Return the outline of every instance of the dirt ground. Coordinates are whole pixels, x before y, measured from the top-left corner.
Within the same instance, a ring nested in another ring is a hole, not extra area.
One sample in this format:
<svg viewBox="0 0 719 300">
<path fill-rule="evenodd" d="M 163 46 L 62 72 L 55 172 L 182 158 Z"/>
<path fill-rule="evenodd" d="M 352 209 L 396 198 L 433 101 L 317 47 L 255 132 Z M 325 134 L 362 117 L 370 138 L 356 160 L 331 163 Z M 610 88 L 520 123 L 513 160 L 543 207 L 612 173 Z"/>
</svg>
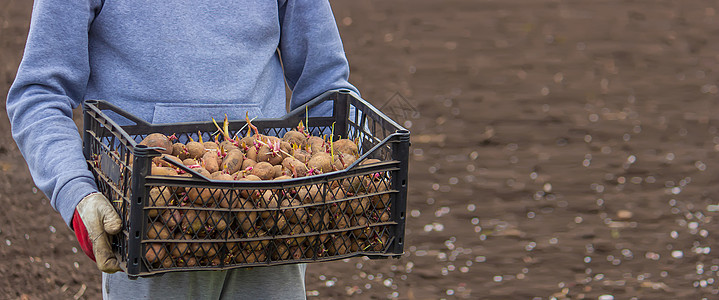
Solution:
<svg viewBox="0 0 719 300">
<path fill-rule="evenodd" d="M 310 265 L 307 275 L 308 298 L 324 299 L 455 299 L 715 299 L 719 293 L 719 250 L 711 248 L 717 243 L 718 186 L 719 120 L 717 103 L 719 69 L 719 5 L 714 1 L 627 1 L 493 0 L 485 1 L 334 1 L 332 2 L 352 70 L 351 78 L 366 98 L 389 113 L 400 102 L 412 113 L 393 115 L 413 131 L 405 254 L 401 259 L 371 261 L 360 258 Z M 0 243 L 0 298 L 50 299 L 99 298 L 99 273 L 78 248 L 73 235 L 34 186 L 23 160 L 9 134 L 8 117 L 0 113 Z M 21 58 L 32 1 L 6 0 L 0 2 L 0 93 L 5 96 Z"/>
</svg>

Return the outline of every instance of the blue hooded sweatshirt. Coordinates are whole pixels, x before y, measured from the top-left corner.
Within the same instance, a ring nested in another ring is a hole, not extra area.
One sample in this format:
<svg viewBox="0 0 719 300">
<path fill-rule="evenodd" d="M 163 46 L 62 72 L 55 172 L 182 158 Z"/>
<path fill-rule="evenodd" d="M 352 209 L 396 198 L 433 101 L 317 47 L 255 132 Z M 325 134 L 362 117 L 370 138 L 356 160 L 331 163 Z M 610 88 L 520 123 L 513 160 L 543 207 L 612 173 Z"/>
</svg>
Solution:
<svg viewBox="0 0 719 300">
<path fill-rule="evenodd" d="M 88 99 L 107 100 L 152 124 L 190 121 L 205 121 L 227 115 L 232 119 L 243 119 L 246 111 L 257 117 L 279 117 L 286 113 L 285 81 L 292 91 L 290 107 L 295 108 L 327 90 L 336 89 L 357 90 L 348 82 L 349 70 L 334 17 L 327 0 L 237 0 L 218 1 L 198 0 L 189 1 L 104 0 L 35 0 L 26 48 L 16 78 L 9 91 L 6 106 L 14 138 L 27 163 L 35 183 L 50 199 L 53 206 L 69 225 L 77 204 L 84 196 L 97 191 L 95 180 L 87 167 L 82 150 L 82 140 L 72 118 L 72 110 Z M 105 287 L 117 293 L 119 289 L 146 289 L 136 297 L 172 297 L 173 285 L 178 289 L 176 296 L 193 298 L 208 293 L 211 298 L 224 293 L 224 288 L 198 289 L 197 281 L 217 287 L 236 274 L 206 276 L 195 271 L 163 274 L 163 279 L 123 281 L 121 273 L 113 274 L 114 289 L 105 281 Z M 251 289 L 258 282 L 232 285 L 238 291 L 247 291 L 249 298 L 261 291 L 260 298 L 304 298 L 304 266 L 262 267 L 265 278 L 276 278 L 275 282 Z M 151 288 L 153 280 L 169 284 L 163 289 Z M 263 277 L 241 273 L 259 280 Z"/>
</svg>

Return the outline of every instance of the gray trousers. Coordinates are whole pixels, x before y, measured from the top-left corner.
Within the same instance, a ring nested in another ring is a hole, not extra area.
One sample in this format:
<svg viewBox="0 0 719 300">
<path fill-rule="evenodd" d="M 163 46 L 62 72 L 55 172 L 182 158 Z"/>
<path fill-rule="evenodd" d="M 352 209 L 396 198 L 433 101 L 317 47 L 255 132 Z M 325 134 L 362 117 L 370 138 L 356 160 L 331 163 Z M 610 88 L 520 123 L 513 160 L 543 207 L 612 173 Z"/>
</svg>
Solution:
<svg viewBox="0 0 719 300">
<path fill-rule="evenodd" d="M 123 272 L 119 272 L 112 274 L 102 273 L 103 299 L 306 299 L 306 295 L 304 281 L 306 264 L 293 264 L 268 267 L 260 267 L 235 269 L 223 271 L 172 272 L 157 276 L 132 280 Z"/>
</svg>

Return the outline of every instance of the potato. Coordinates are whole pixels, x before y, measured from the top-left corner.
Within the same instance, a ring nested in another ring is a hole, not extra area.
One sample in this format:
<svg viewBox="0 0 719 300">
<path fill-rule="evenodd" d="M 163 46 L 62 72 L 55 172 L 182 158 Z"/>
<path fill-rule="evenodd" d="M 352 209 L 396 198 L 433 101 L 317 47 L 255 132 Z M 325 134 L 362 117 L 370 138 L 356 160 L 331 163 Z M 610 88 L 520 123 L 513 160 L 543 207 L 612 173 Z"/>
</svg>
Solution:
<svg viewBox="0 0 719 300">
<path fill-rule="evenodd" d="M 293 150 L 292 151 L 292 147 L 288 142 L 282 141 L 280 143 L 280 155 L 282 156 L 282 160 L 283 159 L 290 156 L 287 154 L 291 154 Z"/>
<path fill-rule="evenodd" d="M 193 168 L 193 169 L 195 172 L 208 178 L 211 176 L 210 172 L 205 169 L 206 168 L 199 167 L 197 168 Z"/>
<path fill-rule="evenodd" d="M 255 211 L 238 211 L 236 215 L 239 225 L 243 232 L 248 232 L 253 229 L 255 225 L 258 218 L 258 213 Z M 255 209 L 255 207 L 252 201 L 242 200 L 240 204 L 242 209 L 248 210 Z M 235 201 L 239 203 L 241 201 Z"/>
<path fill-rule="evenodd" d="M 163 223 L 159 222 L 154 222 L 148 226 L 147 233 L 147 238 L 150 239 L 168 239 L 172 234 L 172 233 Z"/>
<path fill-rule="evenodd" d="M 346 139 L 340 139 L 338 140 L 333 142 L 332 145 L 333 150 L 334 154 L 348 154 L 354 157 L 358 157 L 359 155 L 358 146 L 352 140 Z"/>
<path fill-rule="evenodd" d="M 308 169 L 306 165 L 297 159 L 293 157 L 286 157 L 282 162 L 282 166 L 287 169 L 291 170 L 296 176 L 297 177 L 302 177 L 306 176 Z"/>
<path fill-rule="evenodd" d="M 156 209 L 151 209 L 153 210 L 148 210 L 148 217 L 151 218 L 155 218 L 159 215 L 160 211 Z"/>
<path fill-rule="evenodd" d="M 370 198 L 366 197 L 360 197 L 362 198 L 352 199 L 347 201 L 347 206 L 345 210 L 346 214 L 356 215 L 360 215 L 364 213 L 368 210 L 369 210 L 371 206 L 370 205 L 371 203 Z"/>
<path fill-rule="evenodd" d="M 193 177 L 193 174 L 187 173 L 179 173 L 178 176 L 181 177 L 185 177 L 189 178 Z M 184 187 L 180 186 L 181 187 L 174 187 L 177 189 L 176 191 L 185 193 L 184 192 Z"/>
<path fill-rule="evenodd" d="M 327 145 L 325 141 L 325 140 L 320 137 L 315 136 L 312 136 L 308 137 L 307 142 L 309 145 L 311 154 L 314 154 L 322 152 L 327 152 Z"/>
<path fill-rule="evenodd" d="M 234 178 L 229 174 L 222 171 L 218 171 L 216 172 L 211 174 L 209 178 L 214 180 L 229 181 L 234 181 Z M 216 190 L 222 190 L 220 189 L 213 189 Z"/>
<path fill-rule="evenodd" d="M 333 182 L 332 188 L 340 187 L 346 194 L 351 195 L 357 195 L 366 192 L 366 187 L 369 183 L 369 179 L 365 178 L 357 177 L 346 178 L 338 181 Z M 337 182 L 338 186 L 333 184 Z"/>
<path fill-rule="evenodd" d="M 384 193 L 382 194 L 374 195 L 370 197 L 373 205 L 379 209 L 384 208 L 390 204 L 390 193 L 387 193 L 388 187 L 392 184 L 387 180 L 378 180 L 380 181 L 375 181 L 370 184 L 368 188 L 368 193 Z"/>
<path fill-rule="evenodd" d="M 264 262 L 268 259 L 263 249 L 258 251 L 243 251 L 242 258 L 238 258 L 238 260 L 242 260 L 244 258 L 245 262 L 248 263 L 253 263 Z"/>
<path fill-rule="evenodd" d="M 356 157 L 349 154 L 342 153 L 342 154 L 337 155 L 336 161 L 337 160 L 341 161 L 342 167 L 337 169 L 346 169 L 353 163 L 358 159 Z"/>
<path fill-rule="evenodd" d="M 247 137 L 243 137 L 239 142 L 239 143 L 240 148 L 244 148 L 246 152 L 247 150 L 247 148 L 256 146 L 255 145 L 255 137 L 253 136 L 245 136 Z"/>
<path fill-rule="evenodd" d="M 260 208 L 278 208 L 279 202 L 277 195 L 271 190 L 266 190 L 262 192 L 262 197 L 256 205 Z M 274 210 L 265 210 L 260 213 L 261 217 L 265 219 L 269 218 L 271 214 L 273 214 Z"/>
<path fill-rule="evenodd" d="M 319 183 L 314 185 L 305 186 L 298 188 L 297 192 L 297 196 L 299 200 L 306 204 L 319 203 L 323 202 L 322 193 L 322 187 Z"/>
<path fill-rule="evenodd" d="M 189 158 L 189 152 L 186 147 L 185 144 L 179 143 L 174 143 L 172 146 L 172 151 L 171 155 L 177 157 L 182 160 Z"/>
<path fill-rule="evenodd" d="M 217 201 L 217 205 L 222 208 L 236 208 L 240 206 L 240 204 L 241 198 L 230 196 L 231 194 L 226 195 L 228 196 L 222 197 Z"/>
<path fill-rule="evenodd" d="M 344 201 L 346 197 L 345 192 L 341 188 L 337 187 L 337 188 L 332 189 L 332 191 L 326 195 L 326 202 L 329 203 L 328 207 L 331 213 L 335 214 L 340 213 L 344 213 L 348 205 L 347 201 Z M 343 201 L 338 201 L 342 199 Z"/>
<path fill-rule="evenodd" d="M 191 158 L 186 158 L 188 159 L 185 159 L 181 162 L 186 166 L 199 166 L 199 162 L 195 159 Z"/>
<path fill-rule="evenodd" d="M 311 235 L 307 236 L 307 245 L 314 248 L 314 247 L 318 247 L 321 249 L 325 248 L 324 244 L 331 238 L 330 234 L 324 233 L 320 234 L 318 233 L 314 233 Z"/>
<path fill-rule="evenodd" d="M 218 156 L 217 152 L 213 151 L 207 151 L 202 157 L 202 162 L 201 164 L 208 172 L 213 173 L 219 171 Z"/>
<path fill-rule="evenodd" d="M 187 190 L 187 201 L 194 204 L 204 206 L 209 206 L 214 203 L 221 198 L 221 194 L 220 190 L 216 189 L 206 188 L 198 188 L 192 187 Z M 210 175 L 208 178 L 212 176 Z"/>
<path fill-rule="evenodd" d="M 331 155 L 325 152 L 320 152 L 312 156 L 307 164 L 308 168 L 320 171 L 322 173 L 333 172 L 332 159 Z"/>
<path fill-rule="evenodd" d="M 188 152 L 188 158 L 199 159 L 205 154 L 206 150 L 203 144 L 193 141 L 189 141 L 191 142 L 187 142 L 185 146 Z"/>
<path fill-rule="evenodd" d="M 371 248 L 371 244 L 365 239 L 354 239 L 350 246 L 350 251 L 353 252 L 363 252 Z"/>
<path fill-rule="evenodd" d="M 320 210 L 316 210 L 311 213 L 308 223 L 313 230 L 318 231 L 322 230 L 323 231 L 329 229 L 331 224 L 330 221 L 330 215 L 328 212 L 324 212 Z"/>
<path fill-rule="evenodd" d="M 259 147 L 252 145 L 253 146 L 249 146 L 245 152 L 246 158 L 250 159 L 254 161 L 258 161 L 258 155 Z"/>
<path fill-rule="evenodd" d="M 209 212 L 209 217 L 207 221 L 206 226 L 209 226 L 210 231 L 215 231 L 220 232 L 224 231 L 227 227 L 227 219 L 222 212 L 216 211 L 213 211 Z"/>
<path fill-rule="evenodd" d="M 287 227 L 287 219 L 284 214 L 279 213 L 275 214 L 270 213 L 267 218 L 261 219 L 262 224 L 264 229 L 268 231 L 276 231 L 280 232 Z"/>
<path fill-rule="evenodd" d="M 215 266 L 219 266 L 221 264 L 221 260 L 219 256 L 215 256 L 212 260 L 209 261 L 210 265 Z"/>
<path fill-rule="evenodd" d="M 293 130 L 286 132 L 283 136 L 282 140 L 290 144 L 290 145 L 294 145 L 299 148 L 304 148 L 307 144 L 307 138 L 304 134 L 300 132 L 295 130 Z"/>
<path fill-rule="evenodd" d="M 352 227 L 362 227 L 352 231 L 352 232 L 356 238 L 359 238 L 364 239 L 369 238 L 372 232 L 372 228 L 370 227 L 369 226 L 369 221 L 366 217 L 362 216 L 355 216 L 351 219 L 350 223 Z"/>
<path fill-rule="evenodd" d="M 270 242 L 271 237 L 267 235 L 267 232 L 256 227 L 247 233 L 247 238 L 263 238 L 263 239 L 252 241 L 246 242 L 247 249 L 251 251 L 263 251 Z"/>
<path fill-rule="evenodd" d="M 294 199 L 284 199 L 281 203 L 282 212 L 283 212 L 288 221 L 295 224 L 304 222 L 308 219 L 308 215 L 307 210 L 303 207 L 296 207 L 302 205 L 301 201 Z M 295 207 L 297 208 L 290 208 Z"/>
<path fill-rule="evenodd" d="M 180 211 L 177 209 L 164 209 L 161 214 L 161 218 L 164 224 L 170 229 L 174 229 L 180 223 L 182 219 L 182 215 Z"/>
<path fill-rule="evenodd" d="M 153 166 L 151 169 L 151 175 L 156 176 L 178 176 L 178 175 L 177 171 L 173 168 L 167 167 L 161 167 Z"/>
<path fill-rule="evenodd" d="M 292 247 L 290 249 L 291 256 L 290 254 L 291 259 L 296 260 L 302 259 L 305 258 L 310 258 L 310 259 L 315 257 L 315 253 L 313 247 L 309 247 L 302 245 L 298 246 Z"/>
<path fill-rule="evenodd" d="M 270 163 L 266 162 L 258 162 L 258 163 L 254 165 L 252 169 L 251 174 L 256 176 L 262 179 L 263 180 L 269 180 L 273 178 L 274 176 L 274 172 L 273 167 Z"/>
<path fill-rule="evenodd" d="M 168 245 L 170 252 L 171 256 L 175 258 L 180 258 L 189 254 L 189 246 L 188 242 L 180 242 L 174 243 Z M 175 240 L 188 240 L 186 241 L 192 240 L 192 236 L 187 234 L 177 233 L 174 237 Z"/>
<path fill-rule="evenodd" d="M 336 155 L 332 158 L 331 163 L 333 170 L 342 170 L 344 169 L 344 165 L 341 161 L 338 155 Z"/>
<path fill-rule="evenodd" d="M 278 164 L 273 166 L 273 172 L 274 170 L 273 179 L 274 179 L 278 177 L 283 176 L 283 169 L 282 165 Z"/>
<path fill-rule="evenodd" d="M 288 226 L 283 230 L 283 234 L 291 236 L 297 236 L 295 237 L 284 239 L 286 244 L 290 246 L 297 246 L 303 244 L 307 240 L 307 236 L 298 236 L 296 235 L 300 235 L 311 232 L 311 229 L 307 226 L 301 226 L 296 225 L 292 226 Z"/>
<path fill-rule="evenodd" d="M 179 267 L 193 267 L 198 265 L 198 260 L 194 257 L 188 256 L 184 256 L 182 257 L 176 258 L 176 265 Z"/>
<path fill-rule="evenodd" d="M 292 179 L 292 177 L 288 175 L 282 174 L 284 175 L 279 176 L 274 178 L 273 180 L 285 180 Z M 288 189 L 288 190 L 292 190 L 295 188 L 290 188 L 292 189 Z"/>
<path fill-rule="evenodd" d="M 158 150 L 159 152 L 165 154 L 172 154 L 173 144 L 167 136 L 163 134 L 159 133 L 152 133 L 143 139 L 138 145 L 143 145 L 148 147 L 152 147 L 163 148 Z"/>
<path fill-rule="evenodd" d="M 353 242 L 345 235 L 333 235 L 327 243 L 326 247 L 327 247 L 328 254 L 332 256 L 337 255 L 342 255 L 350 253 L 350 246 Z"/>
<path fill-rule="evenodd" d="M 279 195 L 277 195 L 281 197 L 292 198 L 296 193 L 296 188 L 294 187 L 287 187 L 287 188 L 279 190 L 278 189 Z M 275 176 L 274 180 L 289 180 L 293 178 L 292 176 L 287 174 L 285 171 L 288 171 L 285 169 L 282 176 L 276 177 Z"/>
<path fill-rule="evenodd" d="M 205 230 L 205 225 L 208 219 L 208 215 L 206 211 L 186 210 L 183 216 L 181 223 L 181 228 L 184 233 L 192 235 L 197 234 Z"/>
<path fill-rule="evenodd" d="M 334 229 L 344 229 L 349 227 L 350 225 L 350 218 L 349 216 L 345 214 L 339 213 L 340 214 L 335 214 L 330 216 L 331 224 L 331 228 Z"/>
<path fill-rule="evenodd" d="M 383 212 L 379 213 L 379 217 L 377 217 L 377 220 L 380 222 L 386 222 L 390 220 L 391 219 L 391 215 L 389 210 L 383 210 L 381 211 Z M 377 214 L 377 212 L 374 213 Z"/>
<path fill-rule="evenodd" d="M 257 152 L 257 162 L 267 162 L 271 164 L 272 165 L 277 165 L 281 163 L 284 158 L 279 151 L 277 152 L 273 151 L 266 145 L 262 145 Z"/>
<path fill-rule="evenodd" d="M 248 175 L 244 178 L 243 179 L 250 181 L 258 181 L 262 180 L 261 178 L 255 175 L 250 174 Z"/>
<path fill-rule="evenodd" d="M 219 148 L 222 149 L 224 149 L 225 152 L 228 152 L 234 150 L 239 150 L 239 147 L 232 142 L 233 141 L 225 140 L 219 144 Z"/>
<path fill-rule="evenodd" d="M 240 170 L 242 166 L 244 159 L 244 154 L 238 149 L 230 150 L 224 158 L 221 165 L 222 166 L 222 170 L 230 174 L 234 173 Z"/>
<path fill-rule="evenodd" d="M 370 251 L 381 251 L 385 248 L 386 248 L 388 241 L 389 238 L 387 234 L 383 234 L 379 237 L 373 237 L 367 240 L 370 244 L 371 246 Z"/>
<path fill-rule="evenodd" d="M 189 249 L 191 253 L 192 253 L 197 257 L 213 258 L 217 253 L 217 245 L 214 243 L 205 243 L 195 242 L 190 244 Z"/>
<path fill-rule="evenodd" d="M 229 232 L 227 237 L 227 241 L 225 244 L 226 247 L 228 252 L 228 257 L 230 257 L 238 255 L 243 248 L 244 250 L 244 243 L 242 242 L 238 242 L 238 241 L 241 237 L 242 232 L 232 231 L 230 232 Z"/>
<path fill-rule="evenodd" d="M 168 255 L 167 251 L 165 247 L 162 243 L 152 243 L 147 245 L 145 251 L 145 257 L 148 262 L 152 265 L 156 265 L 163 264 L 166 259 L 167 259 Z"/>
<path fill-rule="evenodd" d="M 219 152 L 220 148 L 219 149 L 219 144 L 213 141 L 207 141 L 203 143 L 202 142 L 203 147 L 208 151 L 215 150 L 214 152 Z"/>
<path fill-rule="evenodd" d="M 149 197 L 148 206 L 156 206 L 160 207 L 170 205 L 174 205 L 173 193 L 171 192 L 169 187 L 162 187 L 162 189 L 158 187 L 152 187 L 149 192 Z M 152 218 L 156 217 L 160 211 L 156 209 L 151 209 L 153 210 L 148 210 L 148 217 Z"/>
<path fill-rule="evenodd" d="M 260 190 L 254 190 L 248 189 L 250 190 L 240 190 L 240 195 L 242 198 L 249 199 L 253 201 L 258 201 L 261 199 L 263 192 Z M 262 179 L 257 176 L 253 175 L 250 174 L 238 180 L 239 181 L 258 181 Z"/>
<path fill-rule="evenodd" d="M 290 258 L 290 254 L 289 247 L 283 243 L 278 243 L 272 253 L 272 259 L 277 261 L 280 260 L 286 260 Z"/>
<path fill-rule="evenodd" d="M 293 157 L 300 161 L 301 163 L 306 164 L 310 159 L 312 155 L 309 152 L 302 149 L 296 149 L 291 152 Z"/>
</svg>

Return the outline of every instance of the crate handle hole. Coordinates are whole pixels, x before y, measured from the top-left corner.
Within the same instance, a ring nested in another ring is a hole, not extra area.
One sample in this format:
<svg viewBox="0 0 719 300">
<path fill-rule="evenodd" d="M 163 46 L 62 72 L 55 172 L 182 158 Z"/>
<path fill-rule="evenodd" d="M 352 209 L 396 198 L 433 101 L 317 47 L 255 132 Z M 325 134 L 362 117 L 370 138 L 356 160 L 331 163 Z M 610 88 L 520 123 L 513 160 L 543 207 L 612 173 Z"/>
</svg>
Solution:
<svg viewBox="0 0 719 300">
<path fill-rule="evenodd" d="M 398 242 L 400 245 L 403 244 L 403 238 L 399 238 L 398 241 Z"/>
<path fill-rule="evenodd" d="M 406 180 L 402 180 L 402 185 L 401 183 L 402 187 L 404 187 L 406 186 Z"/>
<path fill-rule="evenodd" d="M 135 238 L 139 238 L 140 237 L 140 233 L 141 232 L 137 231 L 135 233 Z"/>
<path fill-rule="evenodd" d="M 405 219 L 405 212 L 403 211 L 401 212 L 400 213 L 400 219 Z"/>
<path fill-rule="evenodd" d="M 138 265 L 138 258 L 135 258 L 133 262 L 133 265 Z"/>
<path fill-rule="evenodd" d="M 137 204 L 142 204 L 142 198 L 140 197 L 138 198 L 137 199 Z"/>
</svg>

